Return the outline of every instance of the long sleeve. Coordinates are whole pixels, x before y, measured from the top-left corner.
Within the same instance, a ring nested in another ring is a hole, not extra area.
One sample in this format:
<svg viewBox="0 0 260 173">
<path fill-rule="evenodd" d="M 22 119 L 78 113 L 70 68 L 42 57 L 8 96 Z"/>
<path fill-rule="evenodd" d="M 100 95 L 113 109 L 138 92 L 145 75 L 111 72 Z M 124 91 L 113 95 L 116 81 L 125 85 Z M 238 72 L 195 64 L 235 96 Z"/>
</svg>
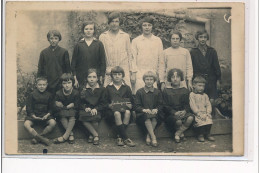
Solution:
<svg viewBox="0 0 260 173">
<path fill-rule="evenodd" d="M 78 50 L 79 52 L 78 47 L 79 49 L 78 45 L 78 43 L 74 48 L 72 59 L 71 66 L 72 73 L 75 77 L 76 73 L 76 69 L 78 57 Z"/>
<path fill-rule="evenodd" d="M 103 78 L 105 76 L 106 66 L 106 58 L 104 46 L 102 42 L 100 42 L 100 48 L 99 46 L 100 51 L 99 49 L 100 55 L 99 53 L 100 57 L 100 74 Z"/>
<path fill-rule="evenodd" d="M 44 56 L 42 51 L 40 54 L 38 65 L 38 71 L 37 75 L 38 77 L 43 76 L 45 76 L 45 72 L 44 65 L 45 67 L 44 62 Z"/>
<path fill-rule="evenodd" d="M 182 99 L 182 104 L 184 108 L 187 113 L 190 113 L 191 111 L 189 100 L 189 93 L 186 93 L 186 95 L 185 93 L 181 99 Z"/>
<path fill-rule="evenodd" d="M 107 94 L 105 89 L 103 89 L 101 93 L 101 96 L 97 106 L 94 108 L 98 110 L 96 111 L 104 111 L 107 107 L 108 103 L 107 102 Z"/>
<path fill-rule="evenodd" d="M 127 86 L 127 95 L 130 100 L 130 101 L 134 108 L 134 99 L 132 93 L 132 92 L 129 86 Z"/>
<path fill-rule="evenodd" d="M 142 98 L 141 93 L 139 89 L 136 93 L 135 104 L 135 109 L 137 113 L 141 113 L 144 108 L 143 107 L 142 100 L 141 96 Z"/>
<path fill-rule="evenodd" d="M 190 53 L 187 49 L 186 54 L 186 79 L 188 80 L 192 80 L 193 74 L 193 69 L 191 57 Z"/>
<path fill-rule="evenodd" d="M 158 46 L 158 56 L 157 69 L 156 70 L 159 75 L 159 69 L 160 59 L 163 59 L 163 45 L 161 40 L 159 37 Z"/>
<path fill-rule="evenodd" d="M 137 72 L 137 67 L 136 60 L 134 56 L 132 54 L 131 47 L 130 38 L 129 35 L 126 39 L 126 49 L 129 62 L 129 66 L 130 72 Z"/>
<path fill-rule="evenodd" d="M 48 101 L 48 113 L 52 114 L 53 112 L 54 106 L 53 108 L 54 102 L 54 100 L 52 96 L 50 94 Z"/>
<path fill-rule="evenodd" d="M 33 104 L 34 104 L 32 94 L 30 94 L 27 98 L 26 102 L 26 106 L 27 116 L 33 116 L 31 115 L 36 114 L 34 113 Z"/>
<path fill-rule="evenodd" d="M 166 76 L 167 62 L 167 58 L 164 50 L 161 57 L 160 55 L 159 66 L 159 78 L 160 82 L 165 82 L 166 80 Z"/>
<path fill-rule="evenodd" d="M 175 109 L 174 110 L 170 104 L 169 106 L 168 94 L 167 96 L 166 88 L 163 92 L 162 97 L 163 95 L 164 106 L 167 112 L 173 114 L 175 114 L 177 111 Z"/>
<path fill-rule="evenodd" d="M 80 97 L 79 92 L 76 92 L 74 99 L 74 108 L 77 112 L 80 106 Z"/>
<path fill-rule="evenodd" d="M 191 93 L 189 98 L 190 106 L 190 107 L 194 114 L 198 114 L 199 113 L 199 109 L 197 108 L 195 98 L 195 94 Z"/>
<path fill-rule="evenodd" d="M 132 67 L 131 68 L 132 72 L 137 72 L 137 45 L 135 39 L 132 41 L 131 49 L 132 59 L 131 65 Z"/>
<path fill-rule="evenodd" d="M 85 101 L 85 92 L 87 92 L 83 89 L 80 94 L 80 100 L 79 109 L 81 110 L 85 110 L 86 106 Z"/>
<path fill-rule="evenodd" d="M 63 63 L 64 61 L 64 66 L 63 73 L 71 73 L 71 67 L 69 58 L 69 54 L 67 50 L 66 49 L 64 56 L 64 60 Z"/>
<path fill-rule="evenodd" d="M 212 112 L 212 107 L 208 96 L 205 94 L 205 97 L 206 109 L 207 114 L 211 114 Z"/>
<path fill-rule="evenodd" d="M 158 101 L 157 99 L 158 107 L 158 113 L 160 110 L 160 113 L 163 109 L 164 105 L 162 94 L 159 90 L 158 97 Z"/>
<path fill-rule="evenodd" d="M 217 79 L 217 80 L 221 80 L 221 71 L 220 67 L 217 53 L 215 49 L 214 48 L 213 55 L 213 64 L 215 72 Z"/>
<path fill-rule="evenodd" d="M 56 105 L 56 101 L 60 102 L 61 101 L 59 96 L 56 92 L 53 103 L 53 110 L 56 112 L 60 111 L 61 110 L 63 109 L 57 106 Z"/>
</svg>

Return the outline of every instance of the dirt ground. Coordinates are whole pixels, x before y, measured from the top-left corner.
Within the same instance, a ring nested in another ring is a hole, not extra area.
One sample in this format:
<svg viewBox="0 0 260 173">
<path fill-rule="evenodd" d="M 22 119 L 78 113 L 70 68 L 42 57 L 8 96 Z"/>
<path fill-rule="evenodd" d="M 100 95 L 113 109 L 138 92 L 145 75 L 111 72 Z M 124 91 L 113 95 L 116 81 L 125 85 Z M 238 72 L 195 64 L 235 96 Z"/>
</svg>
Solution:
<svg viewBox="0 0 260 173">
<path fill-rule="evenodd" d="M 122 147 L 116 145 L 116 139 L 110 138 L 100 139 L 100 145 L 96 146 L 92 144 L 87 143 L 87 139 L 76 139 L 74 144 L 70 144 L 66 142 L 61 144 L 53 144 L 49 146 L 45 146 L 42 144 L 37 144 L 33 145 L 30 140 L 19 140 L 18 145 L 18 153 L 39 154 L 43 154 L 43 152 L 52 153 L 52 154 L 57 153 L 74 153 L 72 154 L 81 153 L 86 153 L 86 155 L 89 153 L 156 153 L 177 153 L 190 152 L 194 153 L 199 152 L 232 152 L 232 135 L 217 135 L 213 137 L 217 140 L 215 142 L 205 141 L 204 143 L 198 142 L 195 137 L 187 137 L 187 140 L 177 144 L 170 138 L 159 138 L 158 140 L 159 146 L 157 147 L 147 146 L 144 140 L 140 139 L 132 139 L 136 143 L 135 147 L 122 146 Z"/>
</svg>

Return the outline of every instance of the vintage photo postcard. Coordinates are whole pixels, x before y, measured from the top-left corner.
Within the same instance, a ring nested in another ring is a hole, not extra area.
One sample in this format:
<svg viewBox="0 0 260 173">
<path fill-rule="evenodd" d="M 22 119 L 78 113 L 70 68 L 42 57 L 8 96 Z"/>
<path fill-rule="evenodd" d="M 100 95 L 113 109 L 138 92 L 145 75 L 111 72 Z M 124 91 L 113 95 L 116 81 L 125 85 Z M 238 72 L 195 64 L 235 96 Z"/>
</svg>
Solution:
<svg viewBox="0 0 260 173">
<path fill-rule="evenodd" d="M 244 98 L 245 8 L 244 3 L 184 3 L 162 2 L 44 2 L 6 2 L 5 15 L 5 51 L 5 84 L 4 145 L 4 154 L 9 155 L 63 155 L 122 156 L 126 155 L 145 156 L 244 156 Z"/>
</svg>

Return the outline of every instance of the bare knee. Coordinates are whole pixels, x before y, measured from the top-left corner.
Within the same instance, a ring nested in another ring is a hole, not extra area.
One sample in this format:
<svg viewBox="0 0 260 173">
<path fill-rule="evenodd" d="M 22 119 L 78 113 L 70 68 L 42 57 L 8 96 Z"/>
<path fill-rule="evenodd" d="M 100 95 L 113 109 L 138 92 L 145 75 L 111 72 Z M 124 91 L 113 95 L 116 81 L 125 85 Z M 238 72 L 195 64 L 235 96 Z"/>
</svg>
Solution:
<svg viewBox="0 0 260 173">
<path fill-rule="evenodd" d="M 125 118 L 130 118 L 131 113 L 130 112 L 129 110 L 126 110 L 125 114 Z"/>
<path fill-rule="evenodd" d="M 186 121 L 191 123 L 192 121 L 193 123 L 194 117 L 193 116 L 189 116 Z"/>
<path fill-rule="evenodd" d="M 48 125 L 52 127 L 54 127 L 56 125 L 56 121 L 54 119 L 50 119 L 48 122 Z"/>
<path fill-rule="evenodd" d="M 33 124 L 33 122 L 29 120 L 26 120 L 24 123 L 24 127 L 27 128 L 31 128 L 31 127 Z"/>
<path fill-rule="evenodd" d="M 182 125 L 182 121 L 181 120 L 177 120 L 176 123 L 177 126 L 181 126 Z"/>
</svg>

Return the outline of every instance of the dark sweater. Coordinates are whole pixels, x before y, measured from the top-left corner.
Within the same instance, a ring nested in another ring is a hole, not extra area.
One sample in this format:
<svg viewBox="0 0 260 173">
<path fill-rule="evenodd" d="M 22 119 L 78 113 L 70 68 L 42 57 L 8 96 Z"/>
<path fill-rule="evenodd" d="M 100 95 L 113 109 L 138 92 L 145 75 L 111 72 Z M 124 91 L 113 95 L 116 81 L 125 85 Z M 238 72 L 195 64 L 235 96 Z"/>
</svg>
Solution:
<svg viewBox="0 0 260 173">
<path fill-rule="evenodd" d="M 104 111 L 107 107 L 107 97 L 105 88 L 101 87 L 99 88 L 95 88 L 92 92 L 92 89 L 90 88 L 83 88 L 80 95 L 80 110 L 85 110 L 87 108 L 96 109 L 98 111 Z"/>
<path fill-rule="evenodd" d="M 59 83 L 59 79 L 62 74 L 65 73 L 69 73 L 71 72 L 70 65 L 69 55 L 67 50 L 61 47 L 57 46 L 57 48 L 53 51 L 50 46 L 42 51 L 40 54 L 40 56 L 38 66 L 38 71 L 37 75 L 40 76 L 46 76 L 48 81 L 48 87 L 51 88 L 56 88 Z"/>
<path fill-rule="evenodd" d="M 63 90 L 64 89 L 59 89 L 61 90 L 57 91 L 55 96 L 54 101 L 57 101 L 62 102 L 63 105 L 66 106 L 70 104 L 70 103 L 74 103 L 74 107 L 73 108 L 74 110 L 78 110 L 79 106 L 79 102 L 80 98 L 79 93 L 76 89 L 73 89 L 71 94 L 69 95 L 64 95 Z M 61 108 L 57 107 L 55 103 L 54 104 L 55 111 L 59 111 L 63 109 Z"/>
<path fill-rule="evenodd" d="M 104 77 L 106 68 L 106 63 L 104 46 L 103 45 L 100 41 L 95 39 L 90 45 L 90 46 L 87 45 L 84 39 L 81 39 L 76 45 L 73 53 L 71 66 L 73 74 L 74 75 L 76 75 L 78 81 L 81 86 L 84 82 L 85 77 L 86 78 L 88 70 L 92 68 L 98 69 L 97 70 L 98 75 L 100 75 Z"/>
<path fill-rule="evenodd" d="M 46 91 L 42 93 L 36 89 L 28 96 L 27 100 L 26 105 L 27 116 L 30 117 L 34 114 L 35 115 L 38 117 L 42 117 L 48 113 L 52 114 L 53 102 L 52 96 L 50 93 Z"/>
<path fill-rule="evenodd" d="M 158 112 L 162 110 L 163 106 L 162 93 L 157 89 L 155 87 L 153 92 L 149 91 L 147 94 L 144 88 L 140 88 L 136 93 L 136 97 L 135 102 L 136 112 L 139 113 L 143 113 L 142 110 L 145 109 L 158 109 Z"/>
<path fill-rule="evenodd" d="M 117 102 L 119 100 L 126 99 L 130 99 L 128 100 L 132 103 L 130 104 L 134 104 L 134 102 L 131 89 L 130 88 L 128 85 L 124 84 L 123 86 L 122 84 L 118 91 L 114 85 L 107 85 L 106 89 L 108 97 L 108 102 L 109 104 L 113 102 Z"/>
<path fill-rule="evenodd" d="M 190 52 L 192 61 L 193 69 L 193 74 L 194 76 L 203 74 L 207 74 L 211 80 L 220 80 L 221 78 L 221 72 L 218 57 L 216 50 L 214 48 L 207 46 L 207 51 L 205 56 L 203 55 L 199 49 L 200 48 L 193 48 Z"/>
<path fill-rule="evenodd" d="M 172 114 L 174 115 L 177 111 L 181 111 L 184 110 L 188 113 L 192 112 L 191 111 L 189 104 L 189 90 L 185 88 L 180 88 L 176 89 L 170 88 L 165 88 L 163 92 L 163 98 L 165 106 L 165 108 L 168 114 Z"/>
</svg>

